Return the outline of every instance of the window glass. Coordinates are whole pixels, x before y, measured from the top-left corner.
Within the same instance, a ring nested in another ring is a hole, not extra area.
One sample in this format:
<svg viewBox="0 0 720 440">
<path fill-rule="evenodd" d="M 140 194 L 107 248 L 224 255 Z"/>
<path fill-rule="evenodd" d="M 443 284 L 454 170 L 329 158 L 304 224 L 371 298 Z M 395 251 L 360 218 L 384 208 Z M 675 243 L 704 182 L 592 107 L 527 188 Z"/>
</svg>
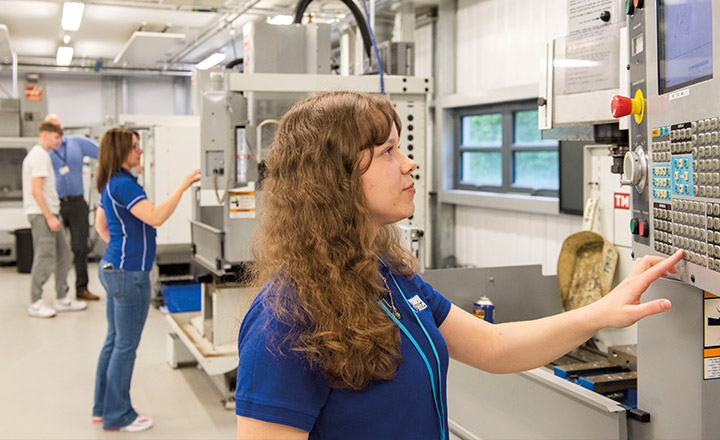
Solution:
<svg viewBox="0 0 720 440">
<path fill-rule="evenodd" d="M 497 113 L 490 114 L 466 116 L 462 118 L 462 142 L 464 146 L 498 146 L 502 145 L 502 114 Z"/>
<path fill-rule="evenodd" d="M 464 183 L 479 185 L 498 186 L 502 186 L 502 156 L 500 152 L 466 152 L 462 154 L 462 174 L 461 178 Z"/>
<path fill-rule="evenodd" d="M 557 151 L 518 151 L 513 154 L 514 158 L 513 163 L 513 182 L 515 186 L 537 189 L 553 189 L 555 190 L 559 188 L 559 168 L 558 155 Z"/>
<path fill-rule="evenodd" d="M 514 141 L 515 145 L 553 145 L 557 146 L 557 141 L 553 140 L 543 140 L 541 136 L 541 132 L 538 127 L 538 111 L 536 108 L 535 110 L 519 111 L 514 112 L 514 122 L 513 126 L 514 130 Z"/>
</svg>

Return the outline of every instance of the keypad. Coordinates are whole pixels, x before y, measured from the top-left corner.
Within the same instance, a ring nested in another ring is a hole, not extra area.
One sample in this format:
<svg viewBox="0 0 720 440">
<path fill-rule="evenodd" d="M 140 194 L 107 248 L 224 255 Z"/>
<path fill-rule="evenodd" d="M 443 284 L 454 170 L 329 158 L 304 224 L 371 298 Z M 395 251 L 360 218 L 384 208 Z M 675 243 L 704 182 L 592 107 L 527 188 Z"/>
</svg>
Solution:
<svg viewBox="0 0 720 440">
<path fill-rule="evenodd" d="M 720 121 L 717 117 L 697 120 L 651 129 L 650 157 L 652 208 L 652 226 L 654 249 L 658 252 L 669 255 L 678 249 L 682 249 L 686 260 L 700 266 L 720 272 Z"/>
</svg>

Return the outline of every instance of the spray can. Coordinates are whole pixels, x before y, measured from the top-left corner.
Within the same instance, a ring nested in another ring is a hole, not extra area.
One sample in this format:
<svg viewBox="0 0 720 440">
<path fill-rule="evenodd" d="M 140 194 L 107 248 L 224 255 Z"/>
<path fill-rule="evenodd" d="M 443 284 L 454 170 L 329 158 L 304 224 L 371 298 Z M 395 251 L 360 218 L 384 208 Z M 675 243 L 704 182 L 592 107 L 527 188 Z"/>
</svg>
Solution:
<svg viewBox="0 0 720 440">
<path fill-rule="evenodd" d="M 486 320 L 487 322 L 494 323 L 494 311 L 495 307 L 491 300 L 487 296 L 483 296 L 476 300 L 473 305 L 473 312 L 476 317 Z"/>
</svg>

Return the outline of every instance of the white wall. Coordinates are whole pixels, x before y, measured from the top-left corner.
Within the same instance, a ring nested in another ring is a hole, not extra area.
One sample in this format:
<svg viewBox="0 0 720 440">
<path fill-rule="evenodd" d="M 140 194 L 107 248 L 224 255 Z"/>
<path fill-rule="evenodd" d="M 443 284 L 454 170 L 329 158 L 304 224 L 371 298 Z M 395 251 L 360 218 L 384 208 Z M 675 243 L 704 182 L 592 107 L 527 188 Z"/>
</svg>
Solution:
<svg viewBox="0 0 720 440">
<path fill-rule="evenodd" d="M 456 93 L 472 93 L 490 89 L 496 89 L 538 83 L 539 79 L 540 65 L 544 52 L 544 46 L 547 41 L 563 36 L 567 33 L 567 0 L 518 0 L 514 1 L 500 0 L 458 0 L 456 33 L 457 49 L 456 82 Z"/>
<path fill-rule="evenodd" d="M 494 89 L 507 89 L 539 83 L 540 69 L 546 41 L 563 36 L 567 31 L 567 0 L 520 0 L 512 2 L 504 0 L 459 0 L 456 18 L 457 61 L 456 66 L 456 94 L 475 94 Z M 456 208 L 456 225 L 455 248 L 458 263 L 483 267 L 535 264 L 542 264 L 544 274 L 555 274 L 557 260 L 563 240 L 568 236 L 580 230 L 581 220 L 579 216 L 555 215 L 544 215 L 462 206 Z"/>
<path fill-rule="evenodd" d="M 419 27 L 414 31 L 415 53 L 415 75 L 419 77 L 432 77 L 432 64 L 433 60 L 432 55 L 433 43 L 432 45 L 433 32 L 431 23 Z"/>
</svg>

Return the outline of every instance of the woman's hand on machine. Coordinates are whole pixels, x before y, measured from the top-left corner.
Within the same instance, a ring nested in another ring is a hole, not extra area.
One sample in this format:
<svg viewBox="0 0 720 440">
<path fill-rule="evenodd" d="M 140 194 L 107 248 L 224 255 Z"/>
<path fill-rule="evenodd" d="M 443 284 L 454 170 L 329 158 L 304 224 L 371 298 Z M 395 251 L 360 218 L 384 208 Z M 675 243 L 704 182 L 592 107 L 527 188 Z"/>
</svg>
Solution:
<svg viewBox="0 0 720 440">
<path fill-rule="evenodd" d="M 199 181 L 201 177 L 200 174 L 200 169 L 195 169 L 185 177 L 181 185 L 183 189 L 184 190 L 188 189 L 192 184 Z"/>
<path fill-rule="evenodd" d="M 640 304 L 640 297 L 650 285 L 654 281 L 663 276 L 678 272 L 674 265 L 682 259 L 682 250 L 678 250 L 676 253 L 666 258 L 648 255 L 636 260 L 633 265 L 627 277 L 614 289 L 604 297 L 589 306 L 595 309 L 601 327 L 613 327 L 620 328 L 630 326 L 645 317 L 667 311 L 673 306 L 668 299 L 659 299 Z"/>
</svg>

